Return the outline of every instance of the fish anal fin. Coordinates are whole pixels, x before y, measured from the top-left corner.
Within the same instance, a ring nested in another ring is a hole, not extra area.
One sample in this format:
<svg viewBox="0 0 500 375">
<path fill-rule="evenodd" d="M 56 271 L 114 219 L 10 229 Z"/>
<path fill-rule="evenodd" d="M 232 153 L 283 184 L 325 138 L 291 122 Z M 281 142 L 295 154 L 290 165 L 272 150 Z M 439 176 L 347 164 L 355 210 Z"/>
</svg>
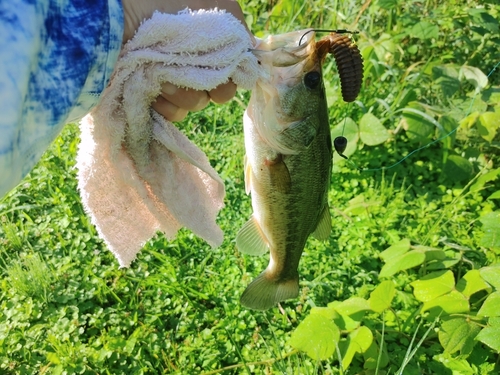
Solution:
<svg viewBox="0 0 500 375">
<path fill-rule="evenodd" d="M 330 235 L 331 231 L 331 217 L 329 207 L 330 206 L 326 205 L 323 210 L 320 217 L 318 224 L 315 230 L 312 234 L 313 236 L 319 240 L 323 241 L 328 239 Z"/>
<path fill-rule="evenodd" d="M 240 298 L 240 302 L 244 307 L 256 310 L 267 310 L 275 306 L 279 302 L 297 297 L 299 293 L 299 288 L 298 277 L 293 279 L 282 281 L 275 281 L 269 280 L 266 276 L 266 271 L 265 271 L 251 282 L 245 290 Z"/>
<path fill-rule="evenodd" d="M 252 216 L 243 226 L 238 233 L 236 237 L 236 246 L 240 252 L 247 254 L 257 256 L 264 254 L 269 250 L 269 246 L 267 241 L 259 225 L 256 220 Z"/>
</svg>

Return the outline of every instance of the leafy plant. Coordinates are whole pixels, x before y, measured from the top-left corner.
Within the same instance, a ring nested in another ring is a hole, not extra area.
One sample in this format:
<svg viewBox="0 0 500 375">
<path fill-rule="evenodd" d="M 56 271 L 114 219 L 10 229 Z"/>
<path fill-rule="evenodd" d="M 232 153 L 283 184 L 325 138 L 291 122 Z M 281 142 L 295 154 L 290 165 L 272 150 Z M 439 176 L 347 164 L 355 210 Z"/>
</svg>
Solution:
<svg viewBox="0 0 500 375">
<path fill-rule="evenodd" d="M 234 247 L 235 234 L 251 214 L 251 203 L 244 190 L 242 115 L 250 93 L 238 92 L 234 101 L 224 106 L 209 105 L 204 111 L 191 114 L 177 126 L 205 152 L 226 185 L 226 205 L 217 219 L 226 236 L 222 247 L 214 249 L 184 229 L 173 242 L 160 235 L 147 243 L 130 269 L 120 269 L 83 210 L 78 195 L 74 162 L 79 140 L 78 126 L 69 124 L 38 165 L 17 188 L 0 201 L 0 372 L 7 374 L 61 373 L 102 374 L 319 374 L 498 374 L 498 290 L 500 186 L 498 112 L 499 95 L 498 44 L 499 6 L 493 1 L 402 1 L 252 0 L 241 3 L 249 27 L 258 37 L 309 27 L 360 30 L 354 37 L 364 57 L 365 82 L 357 101 L 349 105 L 343 103 L 334 62 L 330 58 L 324 64 L 324 76 L 333 136 L 345 135 L 349 162 L 335 155 L 329 198 L 332 216 L 332 236 L 325 242 L 309 239 L 300 263 L 301 296 L 264 313 L 243 309 L 237 301 L 249 281 L 268 264 L 268 258 L 242 256 Z"/>
<path fill-rule="evenodd" d="M 29 297 L 39 297 L 47 300 L 50 287 L 54 281 L 54 275 L 52 271 L 40 255 L 36 254 L 25 255 L 22 259 L 15 260 L 7 267 L 6 271 L 8 278 L 8 285 L 15 293 Z"/>
<path fill-rule="evenodd" d="M 435 271 L 419 278 L 410 284 L 413 288 L 413 298 L 421 304 L 418 313 L 428 319 L 438 319 L 442 320 L 438 333 L 439 341 L 447 355 L 459 352 L 461 361 L 469 356 L 478 342 L 485 344 L 495 352 L 500 352 L 500 328 L 499 324 L 500 308 L 500 265 L 469 270 L 462 278 L 456 282 L 452 270 Z M 348 368 L 356 354 L 362 355 L 365 369 L 384 368 L 388 363 L 387 354 L 381 357 L 380 345 L 373 339 L 381 333 L 373 327 L 384 325 L 384 316 L 378 315 L 389 311 L 397 317 L 396 312 L 390 308 L 396 293 L 395 285 L 390 279 L 380 283 L 371 293 L 369 299 L 351 297 L 343 301 L 334 301 L 324 308 L 313 308 L 308 316 L 300 324 L 291 336 L 291 346 L 304 351 L 314 360 L 326 360 L 332 357 L 337 346 L 337 357 L 344 371 Z M 410 242 L 406 238 L 380 254 L 386 263 L 379 276 L 383 278 L 437 259 L 445 259 L 445 252 L 439 254 L 437 249 L 420 249 L 410 250 Z M 405 333 L 399 325 L 399 330 L 390 334 L 399 340 L 397 336 L 404 336 Z M 449 356 L 450 361 L 455 359 Z"/>
</svg>

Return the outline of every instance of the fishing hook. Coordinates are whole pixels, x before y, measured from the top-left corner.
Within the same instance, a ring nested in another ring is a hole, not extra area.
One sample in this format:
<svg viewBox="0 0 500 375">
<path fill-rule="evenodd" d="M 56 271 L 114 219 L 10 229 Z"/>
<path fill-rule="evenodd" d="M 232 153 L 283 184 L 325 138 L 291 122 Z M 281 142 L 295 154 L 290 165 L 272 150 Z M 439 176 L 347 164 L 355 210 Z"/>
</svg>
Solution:
<svg viewBox="0 0 500 375">
<path fill-rule="evenodd" d="M 311 29 L 304 33 L 301 37 L 298 44 L 300 47 L 303 38 L 309 33 L 314 31 L 315 32 L 325 32 L 338 33 L 343 34 L 341 33 L 357 34 L 360 32 L 358 31 L 352 31 L 345 29 L 330 30 L 328 29 Z"/>
</svg>

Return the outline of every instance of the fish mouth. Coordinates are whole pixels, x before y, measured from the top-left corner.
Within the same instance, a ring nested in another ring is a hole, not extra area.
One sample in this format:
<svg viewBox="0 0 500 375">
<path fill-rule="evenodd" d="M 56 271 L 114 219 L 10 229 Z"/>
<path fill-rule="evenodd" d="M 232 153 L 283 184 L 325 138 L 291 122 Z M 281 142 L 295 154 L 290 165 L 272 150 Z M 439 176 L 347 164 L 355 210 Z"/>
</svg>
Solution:
<svg viewBox="0 0 500 375">
<path fill-rule="evenodd" d="M 312 70 L 318 59 L 315 52 L 315 38 L 316 32 L 311 28 L 278 35 L 271 35 L 264 39 L 259 39 L 255 48 L 250 50 L 257 58 L 262 65 L 277 68 L 284 67 L 288 68 L 295 65 L 300 65 L 300 72 Z"/>
</svg>

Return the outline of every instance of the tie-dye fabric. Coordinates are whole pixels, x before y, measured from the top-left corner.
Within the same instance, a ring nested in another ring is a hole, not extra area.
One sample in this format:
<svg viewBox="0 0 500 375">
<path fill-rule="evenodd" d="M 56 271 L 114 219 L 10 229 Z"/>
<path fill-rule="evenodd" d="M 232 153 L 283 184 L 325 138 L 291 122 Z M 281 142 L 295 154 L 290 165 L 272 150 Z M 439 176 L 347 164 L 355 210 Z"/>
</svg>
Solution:
<svg viewBox="0 0 500 375">
<path fill-rule="evenodd" d="M 123 12 L 120 0 L 1 0 L 0 5 L 0 198 L 16 186 L 33 167 L 66 123 L 80 119 L 95 105 L 108 82 L 120 50 L 123 32 Z"/>
</svg>

